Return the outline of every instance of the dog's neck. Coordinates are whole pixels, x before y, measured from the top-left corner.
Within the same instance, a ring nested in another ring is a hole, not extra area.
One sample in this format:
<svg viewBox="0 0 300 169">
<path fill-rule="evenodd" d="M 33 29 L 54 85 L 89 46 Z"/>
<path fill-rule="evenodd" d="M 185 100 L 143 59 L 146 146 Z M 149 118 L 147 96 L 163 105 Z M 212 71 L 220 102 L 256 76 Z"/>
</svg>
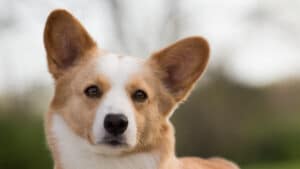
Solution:
<svg viewBox="0 0 300 169">
<path fill-rule="evenodd" d="M 74 134 L 61 117 L 57 115 L 55 115 L 52 120 L 52 126 L 51 133 L 55 135 L 56 139 L 55 143 L 49 143 L 51 144 L 55 144 L 56 153 L 54 153 L 55 165 L 55 169 L 156 169 L 161 168 L 162 158 L 158 152 L 151 152 L 137 153 L 120 157 L 114 156 L 105 156 L 97 154 L 91 151 L 88 147 L 82 146 L 85 141 L 78 136 Z"/>
</svg>

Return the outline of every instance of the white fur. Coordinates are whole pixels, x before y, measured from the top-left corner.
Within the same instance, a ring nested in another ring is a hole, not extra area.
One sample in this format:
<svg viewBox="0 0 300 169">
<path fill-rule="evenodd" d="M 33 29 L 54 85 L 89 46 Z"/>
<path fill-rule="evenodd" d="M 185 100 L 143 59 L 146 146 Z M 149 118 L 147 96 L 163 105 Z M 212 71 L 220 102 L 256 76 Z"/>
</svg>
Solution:
<svg viewBox="0 0 300 169">
<path fill-rule="evenodd" d="M 102 56 L 97 60 L 98 64 L 97 70 L 100 74 L 108 79 L 108 83 L 110 84 L 110 88 L 104 96 L 101 103 L 98 108 L 94 122 L 93 127 L 93 135 L 96 142 L 101 142 L 106 133 L 103 125 L 105 116 L 108 114 L 124 114 L 128 119 L 128 127 L 125 132 L 124 135 L 127 143 L 130 147 L 134 147 L 136 143 L 136 135 L 137 131 L 135 115 L 135 111 L 133 106 L 131 102 L 130 94 L 128 94 L 125 88 L 130 78 L 140 70 L 142 65 L 141 62 L 144 61 L 138 58 L 124 56 L 120 56 L 112 54 L 108 54 L 103 56 Z M 99 152 L 106 154 L 111 154 L 120 153 L 121 149 L 118 149 L 105 146 L 99 146 Z"/>
<path fill-rule="evenodd" d="M 57 148 L 59 155 L 61 164 L 64 169 L 154 169 L 158 168 L 159 158 L 157 154 L 153 152 L 145 153 L 139 153 L 132 155 L 127 155 L 122 157 L 118 156 L 106 156 L 93 152 L 94 146 L 90 145 L 87 141 L 80 137 L 75 134 L 68 126 L 60 115 L 54 113 L 53 117 L 52 131 L 57 142 Z"/>
</svg>

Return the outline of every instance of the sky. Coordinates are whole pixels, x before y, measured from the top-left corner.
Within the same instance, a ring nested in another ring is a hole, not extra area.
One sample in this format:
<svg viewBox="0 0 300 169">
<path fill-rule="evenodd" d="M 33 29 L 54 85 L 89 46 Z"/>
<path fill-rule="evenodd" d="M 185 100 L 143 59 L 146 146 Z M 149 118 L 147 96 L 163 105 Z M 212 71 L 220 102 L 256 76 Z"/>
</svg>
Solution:
<svg viewBox="0 0 300 169">
<path fill-rule="evenodd" d="M 46 56 L 43 44 L 43 31 L 47 16 L 55 8 L 65 8 L 78 18 L 98 43 L 99 47 L 117 53 L 142 57 L 147 57 L 152 53 L 179 39 L 196 35 L 205 37 L 209 41 L 211 48 L 211 59 L 209 64 L 208 71 L 221 67 L 229 77 L 244 84 L 252 86 L 262 86 L 274 83 L 278 81 L 293 78 L 300 78 L 300 2 L 295 0 L 285 1 L 263 0 L 230 0 L 226 1 L 208 0 L 157 0 L 147 1 L 129 0 L 125 1 L 119 0 L 106 1 L 102 0 L 94 0 L 84 1 L 68 0 L 64 1 L 58 0 L 30 0 L 22 1 L 0 0 L 0 91 L 15 90 L 23 90 L 33 85 L 40 84 L 50 86 L 53 82 L 47 70 Z"/>
</svg>

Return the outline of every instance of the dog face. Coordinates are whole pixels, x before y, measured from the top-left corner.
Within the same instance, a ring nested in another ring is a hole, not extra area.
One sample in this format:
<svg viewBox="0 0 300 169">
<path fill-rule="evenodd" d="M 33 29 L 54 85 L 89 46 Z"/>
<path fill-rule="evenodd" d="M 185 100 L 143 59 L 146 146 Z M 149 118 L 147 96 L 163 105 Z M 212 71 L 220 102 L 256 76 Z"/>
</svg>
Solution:
<svg viewBox="0 0 300 169">
<path fill-rule="evenodd" d="M 168 120 L 174 109 L 181 101 L 185 99 L 202 73 L 207 63 L 209 51 L 207 42 L 203 39 L 198 37 L 187 38 L 176 43 L 155 53 L 148 59 L 112 54 L 99 49 L 94 41 L 83 27 L 74 17 L 64 10 L 55 10 L 48 18 L 44 34 L 44 40 L 47 56 L 49 70 L 55 80 L 55 94 L 49 109 L 50 119 L 54 116 L 59 116 L 70 130 L 81 140 L 80 144 L 85 144 L 97 153 L 109 155 L 145 151 L 157 147 L 169 132 L 170 128 Z M 66 138 L 57 137 L 55 133 L 49 133 L 54 142 L 59 142 Z"/>
</svg>

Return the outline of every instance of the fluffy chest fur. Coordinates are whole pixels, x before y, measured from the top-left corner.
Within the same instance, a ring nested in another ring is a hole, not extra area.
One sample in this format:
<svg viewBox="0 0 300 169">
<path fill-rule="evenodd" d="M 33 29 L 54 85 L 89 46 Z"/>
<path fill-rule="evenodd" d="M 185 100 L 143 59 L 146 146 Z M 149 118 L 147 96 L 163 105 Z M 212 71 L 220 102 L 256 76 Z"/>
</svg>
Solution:
<svg viewBox="0 0 300 169">
<path fill-rule="evenodd" d="M 152 152 L 146 153 L 139 153 L 132 155 L 127 155 L 123 157 L 113 156 L 104 156 L 93 152 L 92 148 L 85 140 L 74 134 L 64 121 L 63 118 L 58 115 L 53 115 L 52 133 L 56 138 L 57 147 L 60 158 L 61 167 L 64 169 L 125 169 L 154 169 L 158 167 L 159 159 L 158 155 Z"/>
</svg>

